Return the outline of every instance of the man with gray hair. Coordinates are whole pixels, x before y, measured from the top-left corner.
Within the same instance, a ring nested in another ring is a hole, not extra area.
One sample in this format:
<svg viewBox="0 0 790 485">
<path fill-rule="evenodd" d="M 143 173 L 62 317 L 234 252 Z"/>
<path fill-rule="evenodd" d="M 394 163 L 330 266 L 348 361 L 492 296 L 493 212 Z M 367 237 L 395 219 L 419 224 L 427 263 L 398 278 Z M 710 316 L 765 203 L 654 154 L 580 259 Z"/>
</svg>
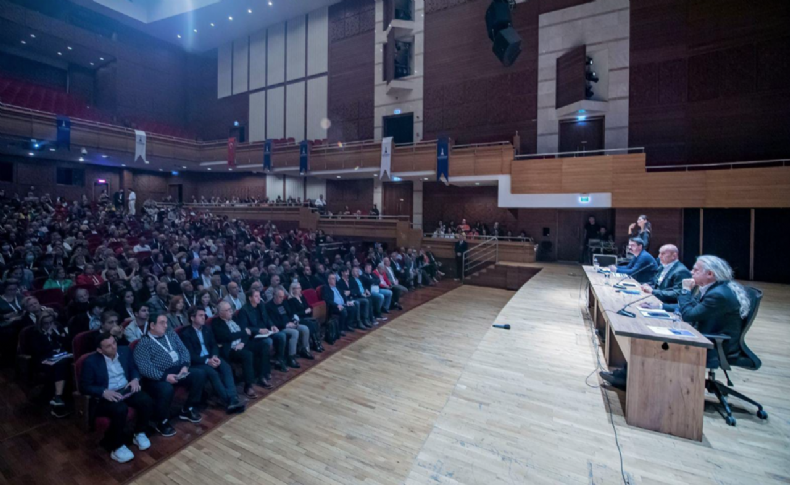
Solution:
<svg viewBox="0 0 790 485">
<path fill-rule="evenodd" d="M 288 348 L 287 365 L 294 368 L 298 368 L 301 366 L 296 362 L 297 350 L 299 356 L 312 360 L 314 359 L 309 350 L 310 335 L 309 328 L 292 318 L 290 310 L 286 305 L 285 298 L 285 291 L 281 288 L 277 288 L 274 292 L 272 300 L 265 304 L 266 312 L 272 324 L 276 326 L 278 330 L 286 335 L 288 343 Z"/>
<path fill-rule="evenodd" d="M 284 287 L 281 283 L 280 276 L 276 274 L 272 274 L 270 281 L 270 285 L 267 289 L 264 296 L 264 301 L 268 302 L 272 300 L 274 296 L 274 292 L 277 290 L 281 290 L 285 293 L 286 291 Z"/>
<path fill-rule="evenodd" d="M 650 282 L 642 285 L 641 288 L 645 293 L 651 294 L 664 303 L 677 303 L 678 296 L 681 291 L 682 280 L 691 278 L 691 273 L 678 259 L 679 252 L 677 247 L 671 244 L 668 244 L 661 247 L 659 251 L 659 260 L 661 264 L 661 268 Z"/>
<path fill-rule="evenodd" d="M 719 334 L 730 336 L 724 343 L 724 350 L 727 355 L 738 351 L 743 319 L 748 316 L 751 305 L 749 298 L 743 286 L 734 281 L 732 269 L 727 262 L 718 257 L 710 255 L 699 256 L 691 272 L 691 278 L 683 279 L 677 304 L 663 304 L 664 310 L 671 311 L 678 309 L 683 320 L 692 325 L 702 334 Z M 600 372 L 601 378 L 616 387 L 624 389 L 627 381 L 627 368 L 613 372 Z M 716 350 L 709 350 L 709 356 Z"/>
</svg>

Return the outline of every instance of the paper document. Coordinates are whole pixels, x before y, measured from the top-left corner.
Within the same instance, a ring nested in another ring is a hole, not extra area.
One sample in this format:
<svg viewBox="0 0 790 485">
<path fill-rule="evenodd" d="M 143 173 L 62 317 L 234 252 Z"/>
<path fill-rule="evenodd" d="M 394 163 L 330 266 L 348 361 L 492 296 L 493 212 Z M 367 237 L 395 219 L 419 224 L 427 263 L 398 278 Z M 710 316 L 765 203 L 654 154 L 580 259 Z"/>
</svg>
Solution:
<svg viewBox="0 0 790 485">
<path fill-rule="evenodd" d="M 266 338 L 270 336 L 271 334 L 271 332 L 270 332 L 266 334 L 259 334 L 255 335 L 254 339 L 265 338 Z"/>
<path fill-rule="evenodd" d="M 668 319 L 672 320 L 672 316 L 664 310 L 660 309 L 639 309 L 640 313 L 644 316 L 650 318 Z"/>
<path fill-rule="evenodd" d="M 693 333 L 687 330 L 679 329 L 675 329 L 666 327 L 648 326 L 654 333 L 661 335 L 671 336 L 675 336 L 694 337 Z"/>
</svg>

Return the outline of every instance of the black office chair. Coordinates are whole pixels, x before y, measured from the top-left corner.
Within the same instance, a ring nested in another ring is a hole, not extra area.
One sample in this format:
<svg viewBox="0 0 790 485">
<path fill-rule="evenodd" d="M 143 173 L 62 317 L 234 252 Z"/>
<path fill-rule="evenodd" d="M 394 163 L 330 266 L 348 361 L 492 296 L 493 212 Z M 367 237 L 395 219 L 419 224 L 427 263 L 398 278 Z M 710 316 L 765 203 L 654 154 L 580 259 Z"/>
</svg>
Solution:
<svg viewBox="0 0 790 485">
<path fill-rule="evenodd" d="M 733 384 L 728 375 L 731 365 L 755 371 L 761 367 L 761 361 L 746 344 L 745 337 L 755 318 L 763 295 L 760 290 L 750 287 L 745 287 L 746 293 L 750 300 L 750 312 L 743 320 L 743 325 L 739 341 L 739 350 L 728 355 L 724 353 L 723 343 L 731 337 L 724 335 L 704 335 L 709 339 L 715 342 L 716 353 L 710 356 L 707 365 L 709 372 L 705 384 L 707 390 L 716 395 L 726 413 L 725 420 L 731 426 L 736 426 L 736 420 L 733 416 L 727 397 L 732 395 L 757 407 L 757 417 L 765 420 L 768 416 L 762 405 L 732 388 Z M 716 380 L 715 373 L 716 368 L 721 368 L 727 379 L 727 385 Z"/>
</svg>

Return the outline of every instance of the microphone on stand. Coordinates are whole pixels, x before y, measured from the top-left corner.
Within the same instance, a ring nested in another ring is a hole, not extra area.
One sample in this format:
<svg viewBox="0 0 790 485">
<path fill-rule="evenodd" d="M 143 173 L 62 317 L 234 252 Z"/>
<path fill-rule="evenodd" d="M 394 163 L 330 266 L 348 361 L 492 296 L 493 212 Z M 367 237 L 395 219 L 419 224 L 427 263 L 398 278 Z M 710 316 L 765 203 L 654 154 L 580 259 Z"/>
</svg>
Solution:
<svg viewBox="0 0 790 485">
<path fill-rule="evenodd" d="M 627 310 L 628 307 L 634 304 L 644 300 L 653 295 L 649 294 L 645 296 L 632 301 L 628 303 L 615 313 L 620 315 L 625 316 L 632 318 L 636 318 L 636 314 Z"/>
<path fill-rule="evenodd" d="M 615 283 L 613 286 L 615 288 L 622 289 L 626 289 L 626 285 L 620 284 L 625 280 L 639 273 L 648 268 L 655 268 L 655 265 L 649 266 L 651 265 L 647 265 L 631 273 L 626 275 Z M 629 284 L 628 286 L 637 286 L 635 285 Z"/>
</svg>

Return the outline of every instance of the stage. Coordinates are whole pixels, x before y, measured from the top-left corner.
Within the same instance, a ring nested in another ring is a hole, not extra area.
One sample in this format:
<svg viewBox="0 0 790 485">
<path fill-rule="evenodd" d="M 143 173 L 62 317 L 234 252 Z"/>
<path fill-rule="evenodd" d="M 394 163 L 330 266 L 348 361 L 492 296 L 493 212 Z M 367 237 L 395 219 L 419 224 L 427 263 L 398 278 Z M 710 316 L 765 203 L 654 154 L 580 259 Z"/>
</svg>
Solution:
<svg viewBox="0 0 790 485">
<path fill-rule="evenodd" d="M 786 483 L 790 478 L 790 311 L 790 287 L 758 283 L 766 296 L 747 341 L 764 362 L 756 373 L 735 369 L 730 373 L 736 387 L 761 402 L 771 417 L 763 422 L 734 399 L 738 427 L 727 426 L 707 395 L 702 443 L 686 440 L 627 426 L 622 411 L 625 394 L 600 387 L 595 371 L 597 359 L 585 306 L 586 291 L 580 265 L 539 264 L 543 269 L 517 292 L 469 286 L 460 287 L 419 306 L 378 331 L 360 339 L 251 407 L 247 412 L 218 427 L 137 479 L 136 483 L 199 484 L 236 483 L 309 484 L 446 484 L 622 483 L 620 461 L 609 406 L 622 452 L 625 474 L 630 483 Z M 490 327 L 492 323 L 511 324 L 510 331 Z"/>
</svg>

